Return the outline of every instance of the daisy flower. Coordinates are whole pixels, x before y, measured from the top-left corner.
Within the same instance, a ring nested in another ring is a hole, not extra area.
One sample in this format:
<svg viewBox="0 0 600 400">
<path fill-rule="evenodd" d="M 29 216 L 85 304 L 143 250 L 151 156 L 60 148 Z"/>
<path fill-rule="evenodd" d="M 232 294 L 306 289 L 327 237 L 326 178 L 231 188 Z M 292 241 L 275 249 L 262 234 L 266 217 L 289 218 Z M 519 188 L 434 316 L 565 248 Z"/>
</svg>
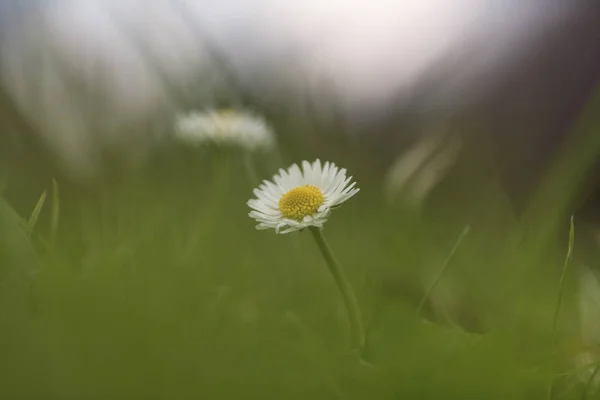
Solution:
<svg viewBox="0 0 600 400">
<path fill-rule="evenodd" d="M 355 187 L 355 182 L 351 183 L 352 177 L 346 177 L 346 169 L 340 169 L 333 163 L 325 162 L 323 166 L 318 158 L 313 164 L 306 161 L 302 161 L 302 170 L 296 163 L 286 170 L 280 169 L 278 174 L 273 177 L 273 181 L 264 180 L 254 192 L 256 198 L 249 200 L 247 204 L 252 210 L 248 215 L 258 222 L 257 230 L 274 228 L 276 232 L 283 234 L 301 230 L 308 227 L 316 227 L 321 228 L 328 218 L 332 209 L 354 196 L 360 190 Z"/>
<path fill-rule="evenodd" d="M 181 115 L 175 120 L 175 137 L 182 142 L 190 144 L 214 143 L 240 146 L 251 151 L 263 149 L 268 150 L 274 147 L 275 141 L 275 136 L 272 130 L 264 120 L 250 113 L 232 110 L 210 110 L 205 112 L 197 112 Z"/>
<path fill-rule="evenodd" d="M 278 174 L 274 175 L 273 181 L 264 180 L 254 192 L 256 198 L 249 200 L 247 204 L 252 210 L 248 215 L 258 222 L 257 229 L 275 228 L 276 233 L 284 234 L 309 228 L 339 289 L 347 310 L 352 350 L 357 350 L 361 361 L 366 339 L 359 305 L 351 285 L 346 276 L 343 269 L 332 252 L 325 239 L 321 228 L 328 218 L 332 209 L 338 206 L 356 194 L 359 190 L 352 181 L 352 176 L 347 177 L 345 169 L 338 168 L 334 163 L 326 162 L 323 166 L 318 159 L 312 163 L 305 161 L 301 163 L 302 169 L 295 163 L 286 170 L 280 169 Z"/>
</svg>

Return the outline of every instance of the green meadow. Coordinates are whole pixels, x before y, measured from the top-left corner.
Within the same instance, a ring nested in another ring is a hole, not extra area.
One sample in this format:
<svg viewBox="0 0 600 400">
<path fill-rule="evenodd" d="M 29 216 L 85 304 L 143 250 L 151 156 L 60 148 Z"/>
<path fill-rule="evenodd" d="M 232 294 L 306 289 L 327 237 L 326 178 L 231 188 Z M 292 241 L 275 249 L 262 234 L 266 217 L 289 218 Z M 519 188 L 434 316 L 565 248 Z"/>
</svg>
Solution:
<svg viewBox="0 0 600 400">
<path fill-rule="evenodd" d="M 0 399 L 565 399 L 600 398 L 594 379 L 598 352 L 582 340 L 578 285 L 588 248 L 577 241 L 592 229 L 575 224 L 569 246 L 570 202 L 599 147 L 595 135 L 576 135 L 537 190 L 523 216 L 517 216 L 499 182 L 479 172 L 475 161 L 460 166 L 432 192 L 426 205 L 414 206 L 384 197 L 385 170 L 380 169 L 376 154 L 365 152 L 359 142 L 338 134 L 317 134 L 305 126 L 281 120 L 275 126 L 282 135 L 277 152 L 247 156 L 241 149 L 171 146 L 153 157 L 145 168 L 113 174 L 89 185 L 75 185 L 57 176 L 44 178 L 36 195 L 0 203 Z M 334 211 L 322 231 L 356 293 L 367 338 L 362 356 L 351 350 L 347 310 L 319 249 L 308 230 L 277 236 L 273 230 L 257 231 L 247 203 L 259 182 L 292 163 L 318 159 L 331 161 L 349 170 L 361 191 Z M 593 112 L 586 112 L 575 130 L 589 133 L 599 121 Z M 10 171 L 5 190 L 26 185 L 17 171 Z M 569 260 L 568 250 L 577 250 Z"/>
</svg>

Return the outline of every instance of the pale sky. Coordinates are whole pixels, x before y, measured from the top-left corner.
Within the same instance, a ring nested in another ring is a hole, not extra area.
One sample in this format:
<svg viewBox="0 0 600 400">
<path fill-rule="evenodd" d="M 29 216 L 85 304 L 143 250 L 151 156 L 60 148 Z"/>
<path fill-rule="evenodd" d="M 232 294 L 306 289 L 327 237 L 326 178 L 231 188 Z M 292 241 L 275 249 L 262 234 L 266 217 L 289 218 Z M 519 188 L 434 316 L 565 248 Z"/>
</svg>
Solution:
<svg viewBox="0 0 600 400">
<path fill-rule="evenodd" d="M 118 134 L 121 128 L 172 112 L 164 79 L 182 91 L 189 90 L 192 83 L 202 79 L 205 91 L 197 95 L 209 104 L 215 70 L 203 46 L 208 39 L 236 66 L 245 84 L 259 94 L 278 90 L 289 97 L 310 96 L 318 103 L 335 97 L 339 108 L 351 115 L 383 107 L 393 99 L 410 98 L 414 90 L 427 79 L 432 70 L 443 71 L 451 78 L 440 83 L 432 103 L 466 99 L 484 89 L 489 77 L 501 73 L 512 57 L 525 47 L 527 42 L 570 11 L 577 0 L 453 0 L 40 0 L 25 3 L 18 0 L 2 0 L 0 7 L 0 80 L 25 114 L 32 118 L 44 135 L 74 163 L 85 163 L 89 159 L 81 149 L 90 149 L 97 140 L 113 141 L 130 140 Z M 448 55 L 459 60 L 453 64 L 446 63 Z M 79 87 L 72 87 L 71 80 L 79 82 Z"/>
</svg>

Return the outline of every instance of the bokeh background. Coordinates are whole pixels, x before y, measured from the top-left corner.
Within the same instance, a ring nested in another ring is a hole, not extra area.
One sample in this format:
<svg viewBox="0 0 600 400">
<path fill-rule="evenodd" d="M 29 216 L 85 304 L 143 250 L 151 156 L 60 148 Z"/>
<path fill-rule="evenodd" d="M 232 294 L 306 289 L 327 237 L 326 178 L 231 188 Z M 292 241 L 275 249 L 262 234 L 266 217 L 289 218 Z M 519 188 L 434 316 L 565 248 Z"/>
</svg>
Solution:
<svg viewBox="0 0 600 400">
<path fill-rule="evenodd" d="M 597 155 L 600 148 L 600 7 L 591 1 L 541 0 L 326 1 L 231 0 L 227 1 L 4 1 L 0 5 L 0 137 L 2 197 L 0 216 L 0 394 L 4 398 L 167 398 L 368 399 L 427 398 L 569 399 L 598 397 L 595 375 L 600 358 L 600 286 L 597 280 Z M 285 236 L 255 229 L 246 202 L 259 182 L 247 171 L 249 161 L 262 180 L 295 162 L 318 158 L 344 166 L 359 184 L 360 193 L 335 211 L 323 230 L 357 292 L 368 335 L 366 366 L 348 354 L 347 316 L 336 287 L 312 238 L 305 231 Z M 214 108 L 249 110 L 265 118 L 277 134 L 277 150 L 250 154 L 242 148 L 216 146 L 192 147 L 173 141 L 173 122 L 179 113 Z M 573 258 L 566 263 L 570 216 L 576 224 Z"/>
</svg>

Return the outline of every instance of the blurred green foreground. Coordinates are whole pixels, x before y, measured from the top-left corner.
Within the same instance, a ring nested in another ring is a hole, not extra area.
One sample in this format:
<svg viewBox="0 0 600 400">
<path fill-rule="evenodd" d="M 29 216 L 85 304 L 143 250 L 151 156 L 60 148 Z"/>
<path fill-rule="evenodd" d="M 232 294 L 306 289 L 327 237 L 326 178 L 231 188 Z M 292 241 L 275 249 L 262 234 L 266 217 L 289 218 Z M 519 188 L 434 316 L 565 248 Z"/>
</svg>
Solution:
<svg viewBox="0 0 600 400">
<path fill-rule="evenodd" d="M 347 319 L 339 293 L 309 233 L 278 235 L 271 231 L 256 231 L 246 203 L 257 183 L 247 174 L 243 155 L 236 151 L 209 149 L 180 149 L 155 161 L 152 168 L 117 178 L 98 189 L 73 196 L 60 180 L 54 189 L 50 183 L 36 224 L 28 224 L 12 210 L 23 205 L 2 203 L 0 209 L 0 399 L 111 399 L 115 398 L 226 399 L 543 399 L 552 385 L 552 399 L 592 398 L 596 391 L 589 378 L 596 364 L 584 365 L 577 358 L 588 350 L 581 343 L 575 291 L 577 266 L 569 267 L 555 340 L 552 331 L 560 279 L 567 248 L 566 235 L 554 242 L 563 201 L 537 210 L 540 215 L 518 222 L 498 185 L 492 181 L 469 191 L 451 179 L 439 188 L 438 200 L 427 213 L 383 200 L 382 175 L 359 150 L 344 142 L 331 147 L 298 142 L 284 144 L 281 157 L 255 157 L 254 162 L 261 178 L 269 179 L 278 168 L 306 159 L 330 160 L 347 168 L 362 191 L 333 213 L 323 231 L 357 291 L 368 335 L 367 366 L 348 353 Z M 466 225 L 471 228 L 420 312 L 416 309 Z"/>
</svg>

